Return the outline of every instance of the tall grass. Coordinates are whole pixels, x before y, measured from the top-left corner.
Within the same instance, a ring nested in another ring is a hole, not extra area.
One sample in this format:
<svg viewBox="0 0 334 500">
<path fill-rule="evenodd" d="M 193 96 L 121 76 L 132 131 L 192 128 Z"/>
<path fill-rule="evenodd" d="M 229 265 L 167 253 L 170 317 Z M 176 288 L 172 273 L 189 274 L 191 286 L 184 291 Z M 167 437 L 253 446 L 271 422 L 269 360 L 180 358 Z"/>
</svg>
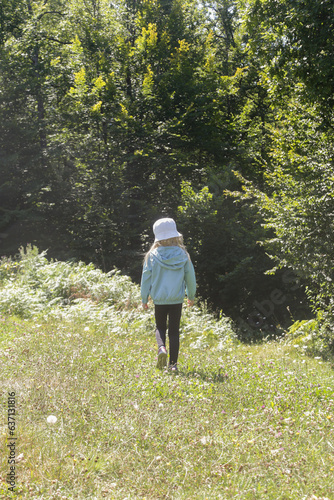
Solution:
<svg viewBox="0 0 334 500">
<path fill-rule="evenodd" d="M 152 318 L 141 307 L 140 289 L 128 276 L 124 276 L 117 269 L 105 274 L 91 264 L 54 261 L 48 262 L 45 252 L 39 253 L 37 247 L 29 247 L 25 250 L 21 248 L 18 260 L 3 259 L 0 263 L 0 312 L 24 318 L 32 318 L 49 321 L 53 319 L 83 322 L 101 330 L 128 332 L 130 323 L 133 329 L 145 331 L 153 327 Z M 181 328 L 181 335 L 199 346 L 209 344 L 217 339 L 222 343 L 233 341 L 236 337 L 229 319 L 223 315 L 218 322 L 209 314 L 195 306 L 191 309 L 185 308 Z"/>
</svg>

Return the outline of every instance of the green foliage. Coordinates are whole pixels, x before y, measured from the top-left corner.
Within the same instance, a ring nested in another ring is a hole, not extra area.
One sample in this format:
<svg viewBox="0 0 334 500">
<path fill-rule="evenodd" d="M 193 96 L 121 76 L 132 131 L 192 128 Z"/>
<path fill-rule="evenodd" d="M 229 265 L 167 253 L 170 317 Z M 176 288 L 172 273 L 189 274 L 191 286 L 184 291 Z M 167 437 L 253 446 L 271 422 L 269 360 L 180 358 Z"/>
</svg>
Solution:
<svg viewBox="0 0 334 500">
<path fill-rule="evenodd" d="M 247 200 L 237 202 L 226 189 L 236 185 L 232 173 L 224 178 L 212 174 L 210 181 L 211 193 L 207 186 L 198 191 L 189 183 L 182 183 L 182 204 L 178 209 L 178 221 L 197 272 L 199 294 L 208 299 L 209 303 L 217 310 L 221 309 L 241 325 L 248 324 L 247 331 L 240 330 L 240 335 L 245 336 L 251 334 L 253 338 L 265 335 L 278 324 L 289 322 L 290 318 L 286 309 L 289 305 L 294 314 L 298 309 L 300 298 L 300 289 L 297 293 L 290 284 L 279 274 L 274 277 L 265 274 L 272 263 L 263 248 L 257 242 L 265 240 L 265 232 L 261 225 L 261 219 L 256 205 Z M 275 289 L 281 290 L 285 300 L 280 304 L 276 304 L 274 310 L 265 321 L 259 319 L 266 314 L 254 310 L 255 304 L 267 299 Z"/>
<path fill-rule="evenodd" d="M 115 266 L 139 281 L 142 255 L 151 239 L 151 225 L 159 216 L 177 216 L 196 265 L 200 293 L 217 311 L 222 309 L 235 318 L 252 315 L 254 301 L 262 301 L 278 287 L 281 279 L 263 274 L 271 265 L 265 250 L 256 243 L 277 233 L 269 252 L 306 279 L 320 309 L 329 307 L 332 253 L 330 248 L 332 171 L 331 92 L 333 85 L 331 55 L 333 18 L 329 0 L 320 3 L 262 0 L 243 1 L 223 0 L 202 4 L 193 0 L 181 1 L 80 0 L 2 1 L 0 9 L 0 195 L 0 228 L 3 235 L 14 233 L 3 253 L 13 254 L 13 245 L 44 240 L 40 248 L 95 264 L 107 272 Z M 241 190 L 232 173 L 233 169 L 248 179 L 260 192 L 261 215 L 249 197 L 237 204 L 227 192 Z M 275 311 L 274 324 L 287 319 L 286 307 L 304 300 L 301 292 Z M 25 234 L 15 234 L 15 222 L 27 230 Z M 29 231 L 40 234 L 28 239 Z M 36 307 L 43 299 L 36 295 Z"/>
<path fill-rule="evenodd" d="M 334 352 L 334 336 L 332 314 L 327 314 L 322 311 L 319 311 L 316 318 L 308 321 L 297 321 L 290 327 L 286 335 L 287 344 L 293 345 L 295 347 L 300 349 L 307 354 L 316 358 L 332 359 Z"/>
<path fill-rule="evenodd" d="M 255 55 L 265 61 L 267 68 L 274 79 L 278 77 L 277 88 L 279 94 L 285 93 L 283 86 L 293 87 L 296 80 L 303 82 L 307 91 L 307 97 L 313 102 L 317 102 L 321 105 L 323 113 L 331 115 L 333 103 L 333 89 L 334 77 L 332 60 L 333 54 L 332 49 L 334 40 L 333 36 L 334 18 L 333 6 L 331 0 L 324 0 L 320 2 L 315 2 L 308 0 L 301 2 L 290 0 L 286 0 L 278 2 L 274 0 L 253 0 L 249 2 L 241 2 L 244 9 L 244 20 L 247 28 L 249 47 Z"/>
<path fill-rule="evenodd" d="M 133 258 L 145 239 L 148 223 L 162 214 L 175 213 L 179 203 L 181 179 L 199 183 L 208 165 L 218 163 L 223 170 L 234 153 L 239 136 L 232 121 L 239 111 L 238 90 L 244 74 L 240 61 L 241 53 L 236 21 L 226 7 L 213 23 L 205 8 L 193 2 L 117 2 L 114 6 L 107 1 L 49 0 L 47 6 L 36 1 L 26 2 L 17 21 L 19 30 L 6 32 L 7 43 L 2 49 L 2 134 L 5 155 L 0 159 L 4 196 L 2 225 L 6 230 L 17 217 L 17 208 L 22 211 L 22 217 L 36 213 L 54 227 L 54 234 L 63 234 L 68 248 L 80 258 L 89 261 L 93 259 L 106 270 L 116 265 L 132 273 L 139 273 Z M 3 8 L 10 18 L 12 11 L 6 3 Z M 224 32 L 229 34 L 225 45 L 221 40 Z"/>
<path fill-rule="evenodd" d="M 6 259 L 1 264 L 1 276 L 0 307 L 1 311 L 23 316 L 30 317 L 43 312 L 58 315 L 67 314 L 67 310 L 71 305 L 80 309 L 88 321 L 90 315 L 104 315 L 108 308 L 114 306 L 121 309 L 126 307 L 130 308 L 140 303 L 140 294 L 137 286 L 133 284 L 128 276 L 123 276 L 116 269 L 105 274 L 92 264 L 76 263 L 53 261 L 49 262 L 46 258 L 46 252 L 39 253 L 36 247 L 27 247 L 26 251 L 21 249 L 18 261 L 11 262 Z M 85 313 L 84 303 L 87 307 Z"/>
<path fill-rule="evenodd" d="M 121 327 L 128 329 L 131 323 L 139 328 L 154 328 L 151 317 L 142 310 L 139 286 L 133 283 L 131 279 L 115 269 L 105 274 L 92 264 L 46 260 L 46 252 L 39 253 L 37 247 L 21 248 L 18 260 L 14 261 L 5 258 L 0 261 L 0 313 L 23 317 L 48 320 L 59 319 L 70 321 L 78 321 L 91 325 L 98 329 L 109 328 L 117 332 Z M 219 322 L 206 311 L 202 311 L 199 306 L 191 309 L 185 308 L 181 325 L 181 335 L 189 343 L 199 346 L 209 343 L 221 348 L 227 343 L 235 341 L 235 334 L 230 320 L 221 314 Z"/>
<path fill-rule="evenodd" d="M 333 138 L 329 131 L 323 132 L 319 126 L 319 121 L 316 116 L 316 109 L 308 107 L 306 116 L 305 109 L 295 102 L 290 114 L 281 120 L 282 126 L 272 131 L 273 147 L 270 155 L 271 161 L 266 180 L 271 195 L 260 198 L 263 211 L 267 214 L 267 226 L 275 230 L 276 236 L 270 244 L 272 254 L 279 260 L 281 265 L 291 266 L 299 275 L 308 280 L 310 293 L 315 299 L 316 304 L 322 308 L 329 307 L 333 291 L 332 284 L 333 277 L 332 272 L 333 251 L 331 241 L 332 216 L 333 210 Z"/>
</svg>

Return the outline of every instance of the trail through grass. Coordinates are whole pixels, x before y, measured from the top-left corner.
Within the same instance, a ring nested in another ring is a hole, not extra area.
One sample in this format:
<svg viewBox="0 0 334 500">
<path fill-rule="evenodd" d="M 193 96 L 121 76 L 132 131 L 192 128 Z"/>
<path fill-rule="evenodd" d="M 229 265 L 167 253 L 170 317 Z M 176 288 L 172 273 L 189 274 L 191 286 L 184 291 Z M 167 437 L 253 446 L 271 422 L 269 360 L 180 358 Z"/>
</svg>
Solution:
<svg viewBox="0 0 334 500">
<path fill-rule="evenodd" d="M 100 328 L 95 324 L 57 319 L 36 321 L 3 316 L 0 322 L 0 348 L 2 409 L 0 498 L 51 499 L 288 499 L 334 498 L 334 396 L 333 371 L 330 364 L 306 357 L 294 348 L 280 343 L 246 346 L 235 342 L 196 344 L 185 335 L 181 345 L 180 370 L 178 375 L 158 371 L 155 367 L 156 349 L 151 317 L 147 314 L 145 328 L 121 311 L 119 325 Z M 14 495 L 7 489 L 9 431 L 7 425 L 7 392 L 15 392 L 17 403 L 16 428 L 17 486 Z M 46 421 L 50 414 L 58 418 L 54 425 Z"/>
</svg>

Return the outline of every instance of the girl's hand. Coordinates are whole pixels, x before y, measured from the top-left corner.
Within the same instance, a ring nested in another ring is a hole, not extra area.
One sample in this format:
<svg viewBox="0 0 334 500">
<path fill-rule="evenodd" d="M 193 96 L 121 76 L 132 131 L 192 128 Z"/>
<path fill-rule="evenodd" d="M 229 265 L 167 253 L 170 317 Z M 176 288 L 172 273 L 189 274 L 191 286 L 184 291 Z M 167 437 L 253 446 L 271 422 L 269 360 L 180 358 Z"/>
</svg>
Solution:
<svg viewBox="0 0 334 500">
<path fill-rule="evenodd" d="M 145 303 L 142 303 L 142 306 L 144 310 L 147 310 L 148 308 L 148 304 L 147 303 L 143 304 Z"/>
<path fill-rule="evenodd" d="M 189 300 L 189 298 L 187 302 L 188 302 L 188 306 L 190 307 L 194 305 L 194 300 Z"/>
</svg>

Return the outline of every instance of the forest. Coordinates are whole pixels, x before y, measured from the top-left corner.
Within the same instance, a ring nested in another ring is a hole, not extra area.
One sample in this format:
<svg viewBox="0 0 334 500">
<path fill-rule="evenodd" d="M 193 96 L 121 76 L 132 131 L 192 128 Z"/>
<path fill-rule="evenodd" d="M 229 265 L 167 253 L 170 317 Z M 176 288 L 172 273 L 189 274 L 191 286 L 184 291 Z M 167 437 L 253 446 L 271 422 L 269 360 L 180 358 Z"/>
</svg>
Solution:
<svg viewBox="0 0 334 500">
<path fill-rule="evenodd" d="M 230 316 L 246 339 L 276 333 L 294 322 L 314 319 L 314 327 L 328 345 L 334 347 L 333 305 L 334 123 L 334 12 L 332 0 L 220 0 L 214 1 L 176 0 L 0 0 L 0 255 L 12 256 L 29 243 L 48 251 L 48 258 L 92 262 L 105 273 L 115 268 L 139 282 L 143 258 L 153 239 L 152 223 L 166 215 L 175 219 L 196 268 L 199 298 L 212 310 Z"/>
</svg>

